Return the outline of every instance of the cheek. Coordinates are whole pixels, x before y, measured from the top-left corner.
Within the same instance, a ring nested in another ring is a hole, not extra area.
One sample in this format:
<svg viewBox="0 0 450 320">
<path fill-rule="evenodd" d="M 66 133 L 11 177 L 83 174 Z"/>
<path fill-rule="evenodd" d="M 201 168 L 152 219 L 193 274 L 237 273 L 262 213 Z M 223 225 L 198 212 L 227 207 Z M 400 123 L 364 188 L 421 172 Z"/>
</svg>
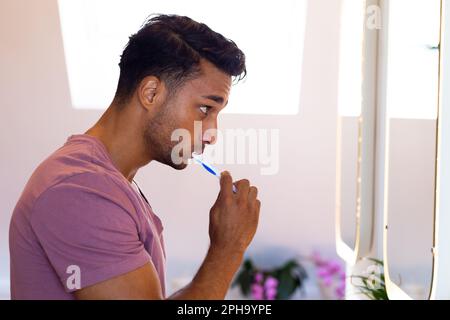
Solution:
<svg viewBox="0 0 450 320">
<path fill-rule="evenodd" d="M 194 107 L 188 106 L 183 106 L 185 107 L 180 107 L 175 110 L 174 111 L 172 115 L 173 118 L 180 128 L 188 129 L 189 130 L 194 128 L 194 121 L 199 120 L 199 117 L 198 112 L 194 112 L 196 111 Z"/>
<path fill-rule="evenodd" d="M 171 120 L 170 118 L 171 123 L 170 127 L 172 132 L 177 129 L 183 129 L 188 131 L 191 142 L 192 145 L 202 141 L 203 123 L 199 117 L 198 113 L 195 113 L 195 107 L 193 112 L 181 111 L 172 115 Z"/>
</svg>

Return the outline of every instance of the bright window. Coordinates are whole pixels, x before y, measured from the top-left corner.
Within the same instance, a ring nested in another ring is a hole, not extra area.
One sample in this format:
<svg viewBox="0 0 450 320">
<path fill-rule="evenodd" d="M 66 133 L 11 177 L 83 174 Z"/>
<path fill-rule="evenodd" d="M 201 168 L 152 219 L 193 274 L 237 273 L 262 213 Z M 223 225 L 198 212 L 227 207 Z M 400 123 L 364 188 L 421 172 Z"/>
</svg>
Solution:
<svg viewBox="0 0 450 320">
<path fill-rule="evenodd" d="M 156 1 L 148 0 L 59 0 L 59 8 L 72 103 L 73 107 L 79 109 L 104 109 L 109 105 L 114 95 L 119 74 L 118 62 L 129 36 L 137 31 L 148 16 L 153 13 L 169 13 L 185 15 L 208 25 L 214 30 L 235 41 L 247 56 L 248 75 L 246 80 L 233 87 L 229 105 L 224 112 L 252 114 L 298 114 L 301 80 L 306 7 L 306 0 L 262 1 L 244 1 L 236 0 L 218 1 L 195 0 L 191 1 L 175 0 Z"/>
<path fill-rule="evenodd" d="M 339 71 L 338 115 L 343 116 L 350 116 L 357 117 L 361 115 L 363 69 L 362 71 L 363 59 L 363 45 L 365 10 L 365 1 L 345 0 L 342 3 L 340 40 Z"/>
</svg>

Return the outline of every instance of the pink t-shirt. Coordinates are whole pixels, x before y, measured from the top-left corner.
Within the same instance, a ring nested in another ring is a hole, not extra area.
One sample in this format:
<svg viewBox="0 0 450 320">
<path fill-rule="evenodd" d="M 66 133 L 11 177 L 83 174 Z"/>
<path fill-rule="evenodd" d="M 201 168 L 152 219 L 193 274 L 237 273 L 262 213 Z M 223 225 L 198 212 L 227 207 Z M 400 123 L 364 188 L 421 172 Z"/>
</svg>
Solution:
<svg viewBox="0 0 450 320">
<path fill-rule="evenodd" d="M 29 180 L 13 212 L 9 234 L 11 278 L 11 298 L 16 299 L 74 299 L 74 291 L 132 271 L 148 263 L 152 263 L 158 273 L 162 289 L 165 295 L 165 254 L 161 220 L 155 215 L 146 199 L 115 167 L 105 147 L 97 138 L 87 135 L 72 135 L 66 143 L 42 163 L 35 171 Z"/>
</svg>

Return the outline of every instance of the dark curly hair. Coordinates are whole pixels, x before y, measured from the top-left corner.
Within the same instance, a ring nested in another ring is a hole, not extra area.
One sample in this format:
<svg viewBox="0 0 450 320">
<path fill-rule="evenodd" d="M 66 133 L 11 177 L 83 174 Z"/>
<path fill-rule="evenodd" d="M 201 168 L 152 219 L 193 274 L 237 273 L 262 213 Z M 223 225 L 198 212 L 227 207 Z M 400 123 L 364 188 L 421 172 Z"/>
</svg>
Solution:
<svg viewBox="0 0 450 320">
<path fill-rule="evenodd" d="M 136 89 L 140 81 L 145 77 L 151 75 L 158 77 L 168 85 L 169 90 L 173 91 L 188 79 L 192 79 L 199 75 L 200 69 L 199 63 L 201 58 L 208 60 L 218 68 L 238 81 L 246 77 L 245 55 L 233 41 L 212 30 L 205 24 L 197 22 L 185 16 L 171 15 L 152 15 L 146 21 L 139 31 L 130 37 L 128 43 L 123 51 L 119 65 L 120 69 L 120 76 L 115 97 L 116 101 L 120 104 L 127 102 Z"/>
</svg>

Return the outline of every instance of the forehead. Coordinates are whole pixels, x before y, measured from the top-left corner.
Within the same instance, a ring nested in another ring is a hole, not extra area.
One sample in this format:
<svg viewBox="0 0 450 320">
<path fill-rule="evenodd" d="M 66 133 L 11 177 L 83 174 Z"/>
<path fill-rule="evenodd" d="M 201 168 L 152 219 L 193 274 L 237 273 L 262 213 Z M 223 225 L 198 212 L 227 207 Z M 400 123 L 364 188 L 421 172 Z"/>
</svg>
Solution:
<svg viewBox="0 0 450 320">
<path fill-rule="evenodd" d="M 223 72 L 216 67 L 212 63 L 202 60 L 200 64 L 201 72 L 200 76 L 186 82 L 185 86 L 182 88 L 187 91 L 193 95 L 217 95 L 223 97 L 225 102 L 228 98 L 231 87 L 232 81 L 231 76 Z"/>
</svg>

